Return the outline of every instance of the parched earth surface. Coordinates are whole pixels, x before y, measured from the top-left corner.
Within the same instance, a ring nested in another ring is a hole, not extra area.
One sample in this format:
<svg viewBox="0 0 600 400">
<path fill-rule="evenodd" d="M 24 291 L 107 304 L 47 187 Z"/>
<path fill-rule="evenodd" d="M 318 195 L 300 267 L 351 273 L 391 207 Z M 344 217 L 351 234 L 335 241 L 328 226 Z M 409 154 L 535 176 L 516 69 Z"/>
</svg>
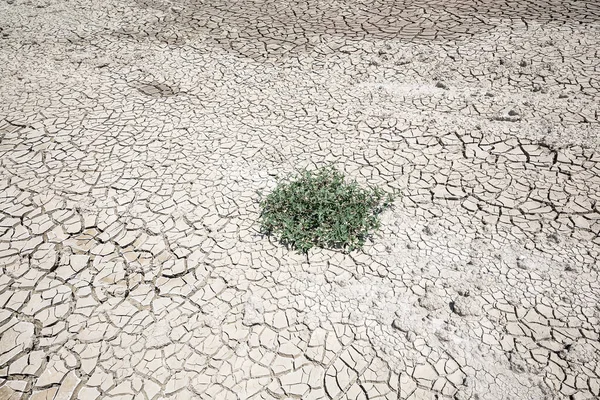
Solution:
<svg viewBox="0 0 600 400">
<path fill-rule="evenodd" d="M 1 0 L 0 9 L 0 399 L 514 399 L 599 399 L 600 393 L 600 6 L 596 0 L 354 0 L 188 0 L 158 1 Z M 304 167 L 310 168 L 335 163 L 349 178 L 398 192 L 393 209 L 382 215 L 382 230 L 361 250 L 350 254 L 317 249 L 302 257 L 259 233 L 259 200 L 283 178 Z"/>
</svg>

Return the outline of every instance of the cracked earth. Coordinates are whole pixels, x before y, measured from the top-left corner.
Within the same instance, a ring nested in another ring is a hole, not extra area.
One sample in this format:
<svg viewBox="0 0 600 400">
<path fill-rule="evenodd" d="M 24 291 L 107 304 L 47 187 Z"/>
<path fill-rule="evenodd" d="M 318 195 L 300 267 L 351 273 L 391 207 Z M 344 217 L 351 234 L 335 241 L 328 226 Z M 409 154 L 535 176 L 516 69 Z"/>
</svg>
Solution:
<svg viewBox="0 0 600 400">
<path fill-rule="evenodd" d="M 413 0 L 315 0 L 163 1 L 1 0 L 0 17 L 0 399 L 473 399 L 600 399 L 600 5 L 594 0 Z M 283 178 L 299 168 L 332 164 L 362 183 L 401 193 L 382 217 L 382 230 L 361 250 L 347 254 L 317 248 L 303 257 L 258 234 L 259 200 Z"/>
</svg>

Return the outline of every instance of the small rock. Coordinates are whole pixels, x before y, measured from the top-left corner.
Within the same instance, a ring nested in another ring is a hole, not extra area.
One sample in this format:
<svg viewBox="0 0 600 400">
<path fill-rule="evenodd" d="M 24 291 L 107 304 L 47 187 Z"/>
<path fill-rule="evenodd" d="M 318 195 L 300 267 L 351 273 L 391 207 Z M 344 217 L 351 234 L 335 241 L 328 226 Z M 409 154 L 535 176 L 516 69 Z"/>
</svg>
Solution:
<svg viewBox="0 0 600 400">
<path fill-rule="evenodd" d="M 396 329 L 401 331 L 406 332 L 408 331 L 408 327 L 406 327 L 403 320 L 401 319 L 395 319 L 392 323 L 392 327 Z"/>
<path fill-rule="evenodd" d="M 242 323 L 246 326 L 258 325 L 264 323 L 264 307 L 261 300 L 256 297 L 252 296 L 245 302 L 244 313 L 244 317 Z"/>
<path fill-rule="evenodd" d="M 527 258 L 522 256 L 518 256 L 516 259 L 516 264 L 518 268 L 526 270 L 529 268 L 529 263 Z"/>
<path fill-rule="evenodd" d="M 237 356 L 242 357 L 246 357 L 248 353 L 249 349 L 247 343 L 241 343 L 235 348 L 235 352 Z"/>
<path fill-rule="evenodd" d="M 553 243 L 556 244 L 560 244 L 561 241 L 559 235 L 556 233 L 552 233 L 547 236 L 548 241 Z"/>
<path fill-rule="evenodd" d="M 567 361 L 572 362 L 579 363 L 585 365 L 591 363 L 598 356 L 600 352 L 591 344 L 587 342 L 577 342 L 571 345 L 566 353 L 565 357 Z"/>
<path fill-rule="evenodd" d="M 444 329 L 441 329 L 435 332 L 435 336 L 441 341 L 446 342 L 451 340 L 450 332 Z"/>
<path fill-rule="evenodd" d="M 577 272 L 577 269 L 571 265 L 566 265 L 564 269 L 567 272 Z"/>
<path fill-rule="evenodd" d="M 422 297 L 418 299 L 419 305 L 429 311 L 433 311 L 438 310 L 447 306 L 448 302 L 444 299 L 444 294 L 438 290 L 434 288 L 428 288 L 426 294 Z"/>
<path fill-rule="evenodd" d="M 422 333 L 422 330 L 418 322 L 409 316 L 403 315 L 405 316 L 400 315 L 399 318 L 395 319 L 392 323 L 392 327 L 404 333 L 408 341 L 412 342 L 417 339 L 419 333 Z"/>
<path fill-rule="evenodd" d="M 458 297 L 453 303 L 453 312 L 460 316 L 466 317 L 467 316 L 476 316 L 480 315 L 482 310 L 480 302 L 476 299 L 472 297 Z"/>
</svg>

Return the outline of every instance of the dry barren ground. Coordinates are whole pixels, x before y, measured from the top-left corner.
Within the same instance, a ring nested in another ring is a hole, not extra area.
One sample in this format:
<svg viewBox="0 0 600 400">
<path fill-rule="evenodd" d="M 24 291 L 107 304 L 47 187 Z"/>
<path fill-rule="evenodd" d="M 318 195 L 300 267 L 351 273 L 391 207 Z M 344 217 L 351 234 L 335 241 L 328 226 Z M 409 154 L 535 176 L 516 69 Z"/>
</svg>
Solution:
<svg viewBox="0 0 600 400">
<path fill-rule="evenodd" d="M 490 399 L 600 399 L 600 5 L 595 0 L 304 0 L 106 0 L 0 0 L 0 399 Z M 350 177 L 402 193 L 384 216 L 382 231 L 363 250 L 347 254 L 317 249 L 302 257 L 257 234 L 258 200 L 283 177 L 297 169 L 334 163 Z"/>
</svg>

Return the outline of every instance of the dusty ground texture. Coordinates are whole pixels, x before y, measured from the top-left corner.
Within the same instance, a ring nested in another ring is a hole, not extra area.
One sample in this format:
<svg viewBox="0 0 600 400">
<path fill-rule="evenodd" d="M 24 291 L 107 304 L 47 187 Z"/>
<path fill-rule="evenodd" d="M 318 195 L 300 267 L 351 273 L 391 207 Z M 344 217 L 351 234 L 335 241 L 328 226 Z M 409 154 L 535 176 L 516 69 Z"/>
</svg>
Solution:
<svg viewBox="0 0 600 400">
<path fill-rule="evenodd" d="M 1 0 L 0 17 L 0 399 L 597 399 L 600 395 L 600 106 L 600 7 L 595 0 L 325 1 L 161 1 Z M 361 251 L 345 254 L 317 249 L 304 258 L 257 233 L 259 191 L 266 193 L 283 177 L 300 167 L 320 166 L 332 162 L 361 182 L 401 191 L 378 236 Z"/>
</svg>

